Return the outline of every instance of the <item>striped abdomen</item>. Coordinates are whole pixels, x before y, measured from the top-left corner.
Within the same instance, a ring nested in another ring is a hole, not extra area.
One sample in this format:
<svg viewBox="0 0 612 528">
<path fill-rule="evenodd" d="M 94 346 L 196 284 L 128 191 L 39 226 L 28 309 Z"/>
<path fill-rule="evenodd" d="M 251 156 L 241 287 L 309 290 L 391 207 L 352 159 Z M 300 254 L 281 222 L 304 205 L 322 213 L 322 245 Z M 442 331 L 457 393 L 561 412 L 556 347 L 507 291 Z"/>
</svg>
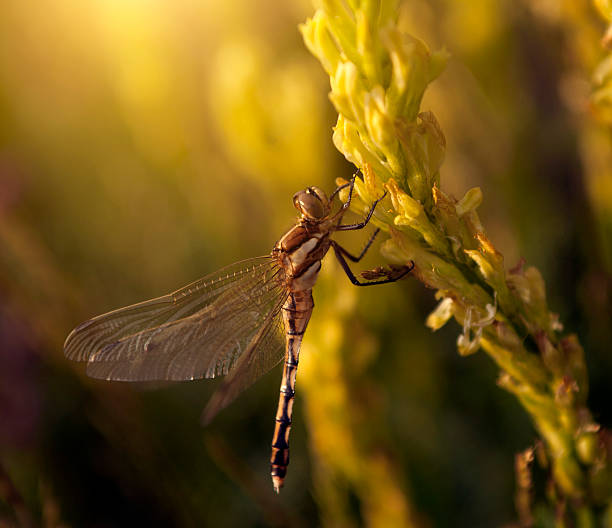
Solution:
<svg viewBox="0 0 612 528">
<path fill-rule="evenodd" d="M 289 461 L 289 438 L 291 426 L 296 376 L 298 365 L 301 342 L 313 309 L 312 288 L 316 281 L 321 265 L 321 260 L 330 247 L 329 230 L 317 225 L 308 224 L 301 221 L 284 235 L 277 243 L 274 249 L 285 272 L 286 283 L 289 295 L 282 309 L 286 338 L 286 353 L 274 434 L 272 442 L 271 467 L 271 474 L 275 491 L 278 493 L 283 484 Z"/>
<path fill-rule="evenodd" d="M 278 493 L 283 484 L 289 461 L 289 437 L 291 425 L 296 376 L 299 360 L 299 355 L 302 339 L 314 305 L 311 290 L 304 290 L 290 293 L 282 309 L 283 318 L 286 334 L 286 352 L 274 433 L 272 443 L 271 466 L 271 474 L 275 491 Z"/>
</svg>

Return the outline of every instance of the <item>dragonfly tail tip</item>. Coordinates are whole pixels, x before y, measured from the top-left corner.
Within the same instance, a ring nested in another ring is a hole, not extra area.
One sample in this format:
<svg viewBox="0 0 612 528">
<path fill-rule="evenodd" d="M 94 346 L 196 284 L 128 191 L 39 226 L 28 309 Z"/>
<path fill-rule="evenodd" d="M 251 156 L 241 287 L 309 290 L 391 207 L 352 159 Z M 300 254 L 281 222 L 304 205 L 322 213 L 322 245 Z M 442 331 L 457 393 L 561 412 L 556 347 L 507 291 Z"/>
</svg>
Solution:
<svg viewBox="0 0 612 528">
<path fill-rule="evenodd" d="M 274 490 L 277 495 L 280 493 L 280 490 L 283 486 L 283 479 L 277 476 L 272 476 Z"/>
</svg>

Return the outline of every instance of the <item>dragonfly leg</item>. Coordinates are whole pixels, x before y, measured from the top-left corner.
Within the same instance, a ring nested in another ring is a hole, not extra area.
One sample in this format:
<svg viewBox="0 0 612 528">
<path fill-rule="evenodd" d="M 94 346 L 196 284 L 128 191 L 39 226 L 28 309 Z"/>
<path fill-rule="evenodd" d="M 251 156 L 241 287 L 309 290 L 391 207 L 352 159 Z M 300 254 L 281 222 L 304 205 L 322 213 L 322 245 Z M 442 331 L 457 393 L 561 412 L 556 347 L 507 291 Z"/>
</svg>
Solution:
<svg viewBox="0 0 612 528">
<path fill-rule="evenodd" d="M 378 203 L 387 195 L 386 191 L 382 196 L 375 201 L 371 207 L 365 219 L 361 222 L 353 224 L 343 225 L 339 225 L 334 228 L 334 230 L 356 230 L 364 228 L 369 222 L 371 218 Z M 352 196 L 349 193 L 349 199 L 342 207 L 350 205 L 350 201 Z"/>
<path fill-rule="evenodd" d="M 335 196 L 342 190 L 350 186 L 351 187 L 351 191 L 349 193 L 349 198 L 348 202 L 350 203 L 350 198 L 352 195 L 352 188 L 354 187 L 354 183 L 357 176 L 360 172 L 358 169 L 352 176 L 350 181 L 344 184 L 337 187 L 332 193 L 329 197 L 329 202 L 331 203 Z"/>
<path fill-rule="evenodd" d="M 371 246 L 374 240 L 380 231 L 380 228 L 377 228 L 373 233 L 368 241 L 357 257 L 353 255 L 344 248 L 338 244 L 338 250 L 342 252 L 343 256 L 347 258 L 353 262 L 359 262 L 364 256 Z"/>
<path fill-rule="evenodd" d="M 333 191 L 329 197 L 329 202 L 331 203 L 335 196 L 342 190 L 352 185 L 354 181 L 355 177 L 355 175 L 350 179 L 352 180 L 348 182 L 339 186 Z"/>
<path fill-rule="evenodd" d="M 353 175 L 353 176 L 349 182 L 338 187 L 332 194 L 329 199 L 330 203 L 334 196 L 341 190 L 349 186 L 349 194 L 347 200 L 334 215 L 331 219 L 334 223 L 337 220 L 339 224 L 343 216 L 350 205 L 352 198 L 356 178 L 359 171 Z"/>
<path fill-rule="evenodd" d="M 335 189 L 329 198 L 330 203 L 339 191 L 349 186 L 349 195 L 347 200 L 341 207 L 338 212 L 334 215 L 333 220 L 338 219 L 338 222 L 340 222 L 344 214 L 349 207 L 353 196 L 354 186 L 356 178 L 360 171 L 357 171 L 348 183 L 342 185 Z M 333 230 L 356 230 L 364 228 L 369 222 L 378 203 L 387 195 L 386 191 L 381 197 L 374 202 L 366 217 L 362 222 L 345 225 L 337 225 Z"/>
<path fill-rule="evenodd" d="M 402 278 L 414 269 L 414 263 L 413 261 L 407 266 L 394 272 L 393 270 L 385 271 L 378 271 L 377 276 L 385 276 L 388 278 L 366 282 L 360 282 L 350 268 L 345 258 L 345 256 L 349 253 L 336 242 L 332 240 L 332 245 L 335 255 L 347 276 L 352 283 L 357 286 L 367 286 L 384 284 L 394 282 Z"/>
</svg>

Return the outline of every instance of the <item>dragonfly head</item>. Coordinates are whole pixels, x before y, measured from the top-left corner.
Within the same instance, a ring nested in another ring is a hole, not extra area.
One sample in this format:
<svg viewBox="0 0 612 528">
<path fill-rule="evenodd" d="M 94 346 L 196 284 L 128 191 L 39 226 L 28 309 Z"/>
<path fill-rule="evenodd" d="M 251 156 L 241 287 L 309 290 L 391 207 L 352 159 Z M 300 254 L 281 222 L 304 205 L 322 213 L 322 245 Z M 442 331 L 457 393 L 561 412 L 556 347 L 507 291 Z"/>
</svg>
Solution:
<svg viewBox="0 0 612 528">
<path fill-rule="evenodd" d="M 329 200 L 323 190 L 317 187 L 309 187 L 306 189 L 298 192 L 294 195 L 293 200 L 294 205 L 299 212 L 306 218 L 312 220 L 321 220 L 330 214 L 330 205 Z"/>
</svg>

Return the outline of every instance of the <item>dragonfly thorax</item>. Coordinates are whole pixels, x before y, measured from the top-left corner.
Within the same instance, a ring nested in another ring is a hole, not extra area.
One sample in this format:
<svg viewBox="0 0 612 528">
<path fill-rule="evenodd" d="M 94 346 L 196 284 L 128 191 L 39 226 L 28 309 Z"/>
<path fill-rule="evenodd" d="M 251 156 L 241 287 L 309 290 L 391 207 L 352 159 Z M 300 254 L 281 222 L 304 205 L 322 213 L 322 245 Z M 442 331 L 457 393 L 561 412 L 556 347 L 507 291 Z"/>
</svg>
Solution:
<svg viewBox="0 0 612 528">
<path fill-rule="evenodd" d="M 324 191 L 317 187 L 308 187 L 308 188 L 298 192 L 294 195 L 293 200 L 294 205 L 300 212 L 304 218 L 314 220 L 320 220 L 328 216 L 330 212 L 330 205 L 329 200 Z"/>
</svg>

